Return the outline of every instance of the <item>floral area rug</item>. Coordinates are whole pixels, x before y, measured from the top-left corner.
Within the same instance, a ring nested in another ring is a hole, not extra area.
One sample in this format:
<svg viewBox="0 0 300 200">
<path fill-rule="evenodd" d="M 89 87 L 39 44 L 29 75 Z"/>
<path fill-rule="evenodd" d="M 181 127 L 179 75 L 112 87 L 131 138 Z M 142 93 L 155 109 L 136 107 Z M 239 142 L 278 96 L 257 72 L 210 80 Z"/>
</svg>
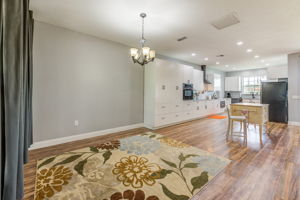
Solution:
<svg viewBox="0 0 300 200">
<path fill-rule="evenodd" d="M 229 164 L 229 160 L 191 146 L 176 140 L 157 134 L 151 132 L 147 132 L 140 135 L 124 138 L 69 152 L 39 160 L 37 166 L 37 173 L 35 191 L 35 200 L 47 199 L 48 200 L 159 200 L 188 200 L 223 169 Z"/>
</svg>

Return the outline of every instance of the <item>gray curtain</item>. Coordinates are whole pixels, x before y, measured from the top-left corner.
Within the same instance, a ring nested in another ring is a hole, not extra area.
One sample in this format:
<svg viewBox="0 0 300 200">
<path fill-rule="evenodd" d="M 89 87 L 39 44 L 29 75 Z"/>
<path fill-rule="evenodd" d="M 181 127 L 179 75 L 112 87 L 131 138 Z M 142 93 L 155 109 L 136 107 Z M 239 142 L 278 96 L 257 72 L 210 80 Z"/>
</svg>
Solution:
<svg viewBox="0 0 300 200">
<path fill-rule="evenodd" d="M 32 14 L 29 10 L 28 0 L 1 0 L 0 11 L 0 79 L 0 125 L 1 135 L 0 139 L 1 161 L 1 174 L 1 199 L 10 200 L 22 199 L 23 193 L 23 164 L 27 162 L 27 150 L 32 141 L 32 77 L 32 51 L 33 29 L 33 19 Z"/>
</svg>

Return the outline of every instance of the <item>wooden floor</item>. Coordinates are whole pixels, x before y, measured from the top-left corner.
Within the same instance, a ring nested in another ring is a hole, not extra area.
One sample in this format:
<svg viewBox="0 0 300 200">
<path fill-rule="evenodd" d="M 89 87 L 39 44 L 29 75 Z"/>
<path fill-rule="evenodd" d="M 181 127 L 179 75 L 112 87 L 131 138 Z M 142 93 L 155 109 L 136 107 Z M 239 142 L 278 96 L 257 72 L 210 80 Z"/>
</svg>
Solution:
<svg viewBox="0 0 300 200">
<path fill-rule="evenodd" d="M 270 123 L 270 135 L 263 134 L 263 144 L 260 145 L 258 129 L 256 131 L 253 126 L 249 127 L 247 146 L 243 145 L 243 138 L 237 138 L 232 141 L 226 141 L 226 136 L 227 120 L 207 119 L 201 119 L 157 130 L 155 132 L 168 136 L 204 150 L 223 156 L 232 160 L 231 164 L 213 180 L 200 192 L 193 199 L 228 200 L 226 199 L 239 200 L 267 200 L 280 199 L 291 200 L 300 199 L 300 127 L 290 126 L 283 124 Z M 37 159 L 93 145 L 95 143 L 112 139 L 125 137 L 141 133 L 148 130 L 144 128 L 140 128 L 115 134 L 88 139 L 31 151 L 30 154 L 30 161 L 25 167 L 25 200 L 33 199 L 36 164 Z"/>
</svg>

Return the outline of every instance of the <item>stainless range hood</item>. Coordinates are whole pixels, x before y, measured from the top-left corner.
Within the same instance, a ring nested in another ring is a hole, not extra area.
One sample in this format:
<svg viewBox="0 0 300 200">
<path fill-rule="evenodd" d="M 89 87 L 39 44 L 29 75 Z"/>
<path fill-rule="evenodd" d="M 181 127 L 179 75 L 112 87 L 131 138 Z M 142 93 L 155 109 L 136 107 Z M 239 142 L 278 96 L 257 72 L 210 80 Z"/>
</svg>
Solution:
<svg viewBox="0 0 300 200">
<path fill-rule="evenodd" d="M 203 76 L 204 84 L 212 84 L 208 79 L 207 81 L 206 70 L 206 65 L 201 65 L 201 68 L 203 72 Z"/>
</svg>

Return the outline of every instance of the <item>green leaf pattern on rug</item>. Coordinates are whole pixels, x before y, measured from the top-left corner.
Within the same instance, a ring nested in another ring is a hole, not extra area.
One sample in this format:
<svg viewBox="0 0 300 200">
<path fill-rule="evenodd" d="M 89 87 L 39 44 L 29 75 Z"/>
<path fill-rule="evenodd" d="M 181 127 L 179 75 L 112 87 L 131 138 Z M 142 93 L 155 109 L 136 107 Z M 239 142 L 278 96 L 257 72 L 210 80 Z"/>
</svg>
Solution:
<svg viewBox="0 0 300 200">
<path fill-rule="evenodd" d="M 110 158 L 112 154 L 111 151 L 107 151 L 105 152 L 104 152 L 102 156 L 103 156 L 104 160 L 103 164 L 105 164 L 106 161 L 110 159 L 108 158 Z"/>
<path fill-rule="evenodd" d="M 205 185 L 208 181 L 208 172 L 204 171 L 205 172 L 202 172 L 200 176 L 195 177 L 191 179 L 191 183 L 193 186 L 193 188 L 192 192 L 193 192 L 197 189 L 199 189 Z"/>
<path fill-rule="evenodd" d="M 197 168 L 198 167 L 198 163 L 188 163 L 184 165 L 183 168 Z"/>
<path fill-rule="evenodd" d="M 97 153 L 99 153 L 99 149 L 98 151 L 97 147 L 93 146 L 91 148 L 90 146 L 90 151 Z"/>
<path fill-rule="evenodd" d="M 178 165 L 170 161 L 161 158 L 161 160 L 169 166 L 177 169 L 171 170 L 164 169 L 159 172 L 159 174 L 154 174 L 152 175 L 158 179 L 166 178 L 167 174 L 172 173 L 172 172 L 180 177 L 184 183 L 187 189 L 190 193 L 192 196 L 196 189 L 199 189 L 205 185 L 208 181 L 208 172 L 205 171 L 200 174 L 202 175 L 192 178 L 190 182 L 193 187 L 192 189 L 191 189 L 184 174 L 183 169 L 187 169 L 186 170 L 194 168 L 198 168 L 198 163 L 185 163 L 184 165 L 184 162 L 187 158 L 192 157 L 198 156 L 199 155 L 191 154 L 185 155 L 181 153 L 178 157 L 179 161 Z M 179 197 L 168 190 L 166 186 L 162 184 L 163 190 L 164 193 L 173 200 L 177 200 Z M 181 198 L 182 196 L 183 195 L 179 195 Z"/>
<path fill-rule="evenodd" d="M 56 157 L 54 156 L 55 157 L 51 157 L 47 159 L 40 164 L 39 164 L 37 168 L 39 169 L 40 168 L 43 166 L 48 164 L 55 160 Z"/>
<path fill-rule="evenodd" d="M 190 197 L 183 195 L 177 195 L 170 191 L 164 184 L 160 183 L 162 187 L 162 189 L 165 195 L 171 199 L 172 200 L 189 200 L 190 198 Z"/>
<path fill-rule="evenodd" d="M 60 162 L 59 162 L 52 166 L 54 166 L 61 165 L 73 162 L 74 161 L 83 155 L 81 154 L 77 154 L 79 155 L 73 155 Z"/>
<path fill-rule="evenodd" d="M 161 160 L 171 167 L 176 168 L 177 168 L 177 165 L 175 163 L 165 160 L 161 158 Z"/>
<path fill-rule="evenodd" d="M 173 171 L 174 170 L 170 170 L 162 169 L 162 170 L 152 173 L 151 176 L 152 177 L 155 179 L 162 179 L 166 177 L 167 175 L 172 173 Z"/>
<path fill-rule="evenodd" d="M 79 175 L 83 176 L 83 170 L 84 166 L 87 162 L 87 159 L 85 159 L 79 162 L 74 166 L 74 170 L 76 170 L 78 174 L 81 174 Z"/>
</svg>

